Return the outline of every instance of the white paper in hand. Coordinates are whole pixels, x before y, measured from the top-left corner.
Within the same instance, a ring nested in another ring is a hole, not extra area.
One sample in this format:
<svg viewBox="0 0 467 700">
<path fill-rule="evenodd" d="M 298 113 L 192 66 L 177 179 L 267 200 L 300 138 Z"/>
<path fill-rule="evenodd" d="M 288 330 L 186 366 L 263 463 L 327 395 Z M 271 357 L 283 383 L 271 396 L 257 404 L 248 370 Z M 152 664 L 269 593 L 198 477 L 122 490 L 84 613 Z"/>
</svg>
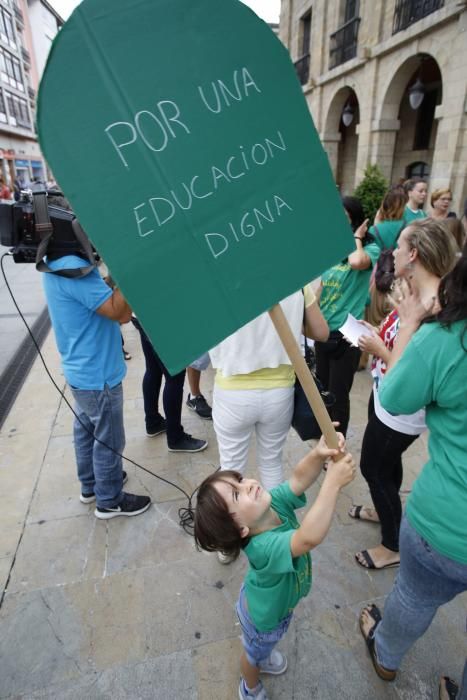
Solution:
<svg viewBox="0 0 467 700">
<path fill-rule="evenodd" d="M 358 347 L 358 339 L 362 336 L 372 336 L 374 333 L 352 315 L 353 314 L 349 314 L 344 324 L 339 329 L 339 330 L 347 341 L 353 346 Z"/>
</svg>

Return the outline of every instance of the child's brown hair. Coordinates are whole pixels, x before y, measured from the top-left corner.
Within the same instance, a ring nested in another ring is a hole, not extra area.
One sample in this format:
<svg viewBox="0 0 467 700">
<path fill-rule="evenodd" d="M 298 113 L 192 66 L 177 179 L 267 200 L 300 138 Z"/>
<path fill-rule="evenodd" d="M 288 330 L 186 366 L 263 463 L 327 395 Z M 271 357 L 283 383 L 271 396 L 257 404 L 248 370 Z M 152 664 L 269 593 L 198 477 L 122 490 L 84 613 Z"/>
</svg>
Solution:
<svg viewBox="0 0 467 700">
<path fill-rule="evenodd" d="M 228 509 L 226 502 L 216 489 L 215 484 L 221 481 L 227 481 L 228 477 L 239 482 L 243 479 L 240 472 L 232 470 L 222 470 L 216 472 L 205 479 L 199 487 L 194 518 L 194 537 L 197 548 L 210 552 L 219 551 L 235 559 L 239 556 L 241 549 L 248 543 L 249 539 L 241 537 L 239 528 Z"/>
</svg>

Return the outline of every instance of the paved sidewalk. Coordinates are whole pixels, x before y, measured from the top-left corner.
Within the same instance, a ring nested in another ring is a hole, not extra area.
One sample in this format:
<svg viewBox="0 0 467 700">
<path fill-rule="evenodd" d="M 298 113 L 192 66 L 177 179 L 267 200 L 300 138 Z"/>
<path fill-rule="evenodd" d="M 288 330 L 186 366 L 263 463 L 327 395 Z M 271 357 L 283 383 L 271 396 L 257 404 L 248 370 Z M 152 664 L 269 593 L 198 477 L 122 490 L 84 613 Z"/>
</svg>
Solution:
<svg viewBox="0 0 467 700">
<path fill-rule="evenodd" d="M 96 521 L 92 507 L 79 503 L 72 442 L 72 416 L 37 360 L 0 433 L 0 486 L 3 497 L 0 515 L 0 580 L 7 588 L 0 614 L 0 699 L 121 700 L 232 700 L 237 699 L 239 634 L 234 605 L 245 566 L 244 560 L 227 567 L 220 565 L 215 555 L 196 552 L 192 540 L 178 526 L 178 509 L 187 503 L 175 489 L 128 464 L 128 491 L 150 494 L 154 502 L 149 512 L 135 518 Z M 418 700 L 437 698 L 437 678 L 442 672 L 459 679 L 466 651 L 465 627 L 467 596 L 460 597 L 440 610 L 430 630 L 409 654 L 396 683 L 386 684 L 375 676 L 358 629 L 357 613 L 368 600 L 383 604 L 395 575 L 394 570 L 370 573 L 355 565 L 353 552 L 378 543 L 378 528 L 371 524 L 352 521 L 346 514 L 351 504 L 369 502 L 365 481 L 360 477 L 340 496 L 331 534 L 313 555 L 314 579 L 311 595 L 301 603 L 281 648 L 289 655 L 289 671 L 283 676 L 264 680 L 272 700 L 341 700 L 389 699 Z M 125 326 L 126 348 L 132 355 L 125 384 L 126 455 L 191 493 L 201 479 L 217 466 L 218 456 L 211 422 L 203 421 L 184 407 L 184 429 L 211 442 L 207 451 L 192 456 L 168 454 L 164 435 L 152 439 L 145 437 L 141 388 L 143 361 L 135 329 Z M 352 399 L 350 448 L 358 458 L 371 382 L 368 373 L 357 374 Z M 413 444 L 405 460 L 405 493 L 426 458 L 426 437 Z M 305 453 L 305 446 L 291 430 L 285 453 L 287 470 Z M 59 384 L 64 387 L 52 333 L 42 349 Z M 203 392 L 211 398 L 212 371 L 203 376 Z"/>
<path fill-rule="evenodd" d="M 31 327 L 45 307 L 45 299 L 42 287 L 41 273 L 37 272 L 34 264 L 26 263 L 15 263 L 12 257 L 7 257 L 4 261 L 4 268 L 7 280 L 19 306 L 27 321 Z M 1 310 L 0 315 L 2 331 L 0 335 L 0 376 L 15 354 L 22 341 L 27 335 L 27 331 L 14 305 L 2 275 L 0 275 L 0 298 Z M 0 245 L 0 256 L 10 249 Z"/>
<path fill-rule="evenodd" d="M 37 354 L 32 341 L 8 291 L 4 276 L 0 275 L 0 407 L 0 427 L 7 414 Z M 15 263 L 12 256 L 8 256 L 3 259 L 3 268 L 7 282 L 21 311 L 37 342 L 40 346 L 50 327 L 42 285 L 42 276 L 35 268 L 35 264 L 23 263 Z M 0 245 L 0 257 L 10 249 Z"/>
</svg>

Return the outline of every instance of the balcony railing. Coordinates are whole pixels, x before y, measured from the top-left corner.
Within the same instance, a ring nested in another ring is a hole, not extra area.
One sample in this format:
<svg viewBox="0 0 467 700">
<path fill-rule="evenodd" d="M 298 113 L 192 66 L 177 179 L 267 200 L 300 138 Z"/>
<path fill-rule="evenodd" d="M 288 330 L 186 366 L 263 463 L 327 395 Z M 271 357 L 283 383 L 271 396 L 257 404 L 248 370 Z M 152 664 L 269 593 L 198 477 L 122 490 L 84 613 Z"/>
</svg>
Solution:
<svg viewBox="0 0 467 700">
<path fill-rule="evenodd" d="M 310 65 L 310 54 L 307 54 L 297 61 L 296 61 L 294 65 L 297 73 L 297 75 L 300 81 L 301 85 L 306 85 L 309 79 Z"/>
<path fill-rule="evenodd" d="M 393 22 L 393 34 L 406 29 L 406 28 L 444 6 L 444 0 L 396 0 L 396 4 Z"/>
<path fill-rule="evenodd" d="M 358 37 L 358 33 L 360 21 L 360 17 L 355 17 L 343 25 L 334 33 L 330 35 L 330 69 L 331 69 L 353 58 L 357 55 Z"/>
<path fill-rule="evenodd" d="M 28 94 L 30 99 L 33 100 L 34 100 L 36 95 L 36 91 L 30 86 L 28 86 Z"/>
<path fill-rule="evenodd" d="M 29 63 L 30 63 L 30 55 L 29 51 L 22 46 L 21 47 L 21 51 L 22 57 L 24 62 Z"/>
</svg>

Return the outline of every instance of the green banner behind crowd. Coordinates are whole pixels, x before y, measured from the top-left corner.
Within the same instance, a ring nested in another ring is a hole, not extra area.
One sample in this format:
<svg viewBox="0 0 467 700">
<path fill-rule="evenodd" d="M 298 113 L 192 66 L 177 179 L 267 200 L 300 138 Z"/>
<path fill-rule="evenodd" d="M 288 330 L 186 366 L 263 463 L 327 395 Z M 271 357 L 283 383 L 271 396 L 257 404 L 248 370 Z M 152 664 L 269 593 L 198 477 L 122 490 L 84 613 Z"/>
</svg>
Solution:
<svg viewBox="0 0 467 700">
<path fill-rule="evenodd" d="M 238 0 L 95 0 L 85 0 L 75 11 L 54 42 L 39 91 L 38 120 L 40 144 L 59 184 L 171 373 L 180 370 L 209 348 L 344 257 L 352 247 L 352 238 L 328 164 L 287 51 L 265 23 Z"/>
</svg>

